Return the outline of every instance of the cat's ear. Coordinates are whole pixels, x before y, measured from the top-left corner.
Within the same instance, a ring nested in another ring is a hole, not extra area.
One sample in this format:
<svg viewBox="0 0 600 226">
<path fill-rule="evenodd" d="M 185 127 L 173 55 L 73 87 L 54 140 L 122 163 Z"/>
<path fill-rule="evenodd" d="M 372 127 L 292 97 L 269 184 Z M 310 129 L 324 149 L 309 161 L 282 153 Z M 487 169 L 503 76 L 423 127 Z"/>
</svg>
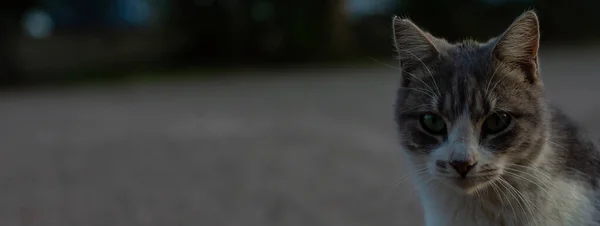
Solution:
<svg viewBox="0 0 600 226">
<path fill-rule="evenodd" d="M 512 67 L 516 67 L 534 78 L 537 76 L 538 62 L 538 53 L 540 37 L 538 17 L 535 12 L 532 10 L 524 13 L 515 20 L 508 28 L 497 40 L 494 47 L 493 52 L 495 59 Z"/>
<path fill-rule="evenodd" d="M 423 67 L 424 61 L 433 57 L 437 57 L 440 53 L 438 48 L 434 43 L 435 39 L 436 38 L 422 30 L 410 20 L 401 18 L 397 16 L 393 16 L 393 33 L 394 43 L 400 62 L 401 68 L 406 71 L 410 71 L 418 67 Z"/>
</svg>

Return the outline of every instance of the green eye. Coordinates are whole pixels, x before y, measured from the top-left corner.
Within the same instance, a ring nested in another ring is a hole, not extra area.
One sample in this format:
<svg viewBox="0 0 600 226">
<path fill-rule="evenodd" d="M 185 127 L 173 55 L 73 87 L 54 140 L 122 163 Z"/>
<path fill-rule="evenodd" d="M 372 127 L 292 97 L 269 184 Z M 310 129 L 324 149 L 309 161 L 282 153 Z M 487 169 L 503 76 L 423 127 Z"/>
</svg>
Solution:
<svg viewBox="0 0 600 226">
<path fill-rule="evenodd" d="M 507 129 L 511 122 L 512 118 L 506 113 L 496 113 L 489 116 L 488 117 L 485 121 L 483 125 L 483 129 L 485 133 L 490 134 L 495 134 L 503 131 Z"/>
<path fill-rule="evenodd" d="M 445 133 L 446 131 L 446 124 L 444 120 L 439 116 L 431 113 L 427 113 L 420 116 L 420 123 L 423 129 L 430 133 L 435 135 L 439 135 Z"/>
</svg>

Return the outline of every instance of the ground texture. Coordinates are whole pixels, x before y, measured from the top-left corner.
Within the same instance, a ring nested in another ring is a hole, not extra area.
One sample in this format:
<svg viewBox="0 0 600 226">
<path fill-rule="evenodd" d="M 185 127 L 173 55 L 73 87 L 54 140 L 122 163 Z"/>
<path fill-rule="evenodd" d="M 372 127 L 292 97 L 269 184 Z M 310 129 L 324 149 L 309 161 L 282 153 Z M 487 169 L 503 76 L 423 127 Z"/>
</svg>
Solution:
<svg viewBox="0 0 600 226">
<path fill-rule="evenodd" d="M 18 91 L 1 93 L 0 101 L 0 225 L 80 226 L 85 225 L 131 226 L 135 225 L 156 226 L 194 225 L 211 226 L 310 226 L 422 225 L 421 211 L 411 183 L 402 183 L 401 178 L 409 172 L 403 166 L 396 142 L 392 114 L 393 97 L 398 78 L 397 71 L 382 65 L 319 69 L 313 68 L 239 72 L 236 78 L 205 81 L 174 82 L 155 84 L 133 84 L 104 87 Z M 543 73 L 549 96 L 593 133 L 599 132 L 600 84 L 598 51 L 570 51 L 555 49 L 542 55 Z"/>
</svg>

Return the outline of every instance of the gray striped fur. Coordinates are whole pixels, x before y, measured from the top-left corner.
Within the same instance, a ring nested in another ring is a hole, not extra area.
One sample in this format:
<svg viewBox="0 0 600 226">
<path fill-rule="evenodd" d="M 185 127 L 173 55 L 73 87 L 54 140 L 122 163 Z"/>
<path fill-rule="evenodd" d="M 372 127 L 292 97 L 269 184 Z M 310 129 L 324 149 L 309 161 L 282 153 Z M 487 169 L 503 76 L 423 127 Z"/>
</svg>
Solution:
<svg viewBox="0 0 600 226">
<path fill-rule="evenodd" d="M 402 71 L 395 110 L 400 142 L 418 189 L 424 209 L 426 226 L 472 226 L 476 225 L 521 226 L 539 225 L 548 226 L 580 226 L 600 225 L 595 220 L 600 173 L 600 155 L 595 145 L 575 123 L 546 101 L 538 63 L 539 33 L 539 23 L 535 12 L 529 11 L 521 15 L 498 37 L 482 43 L 470 40 L 452 44 L 420 29 L 411 20 L 394 17 L 394 40 Z M 482 133 L 483 122 L 496 112 L 506 112 L 512 119 L 507 129 L 497 134 Z M 419 119 L 424 113 L 431 113 L 441 116 L 447 124 L 447 132 L 434 136 L 421 127 Z M 474 159 L 477 163 L 464 179 L 449 166 L 449 160 Z"/>
</svg>

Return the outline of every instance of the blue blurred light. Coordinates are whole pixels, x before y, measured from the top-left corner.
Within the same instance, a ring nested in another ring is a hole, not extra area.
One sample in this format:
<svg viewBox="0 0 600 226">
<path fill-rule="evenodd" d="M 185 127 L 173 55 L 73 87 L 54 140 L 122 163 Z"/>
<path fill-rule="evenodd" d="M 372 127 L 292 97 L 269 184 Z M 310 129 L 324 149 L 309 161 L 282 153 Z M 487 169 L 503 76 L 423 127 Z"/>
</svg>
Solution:
<svg viewBox="0 0 600 226">
<path fill-rule="evenodd" d="M 151 15 L 151 8 L 149 4 L 146 0 L 118 0 L 118 11 L 119 17 L 129 24 L 134 26 L 147 25 L 150 19 Z"/>
<path fill-rule="evenodd" d="M 394 11 L 397 3 L 398 4 L 402 2 L 399 0 L 347 0 L 347 5 L 346 11 L 348 12 L 351 19 L 356 19 L 365 16 L 382 14 L 386 14 Z"/>
<path fill-rule="evenodd" d="M 50 36 L 54 27 L 54 22 L 50 14 L 43 10 L 39 9 L 32 9 L 24 14 L 23 23 L 23 27 L 28 35 L 34 38 L 44 38 Z"/>
</svg>

